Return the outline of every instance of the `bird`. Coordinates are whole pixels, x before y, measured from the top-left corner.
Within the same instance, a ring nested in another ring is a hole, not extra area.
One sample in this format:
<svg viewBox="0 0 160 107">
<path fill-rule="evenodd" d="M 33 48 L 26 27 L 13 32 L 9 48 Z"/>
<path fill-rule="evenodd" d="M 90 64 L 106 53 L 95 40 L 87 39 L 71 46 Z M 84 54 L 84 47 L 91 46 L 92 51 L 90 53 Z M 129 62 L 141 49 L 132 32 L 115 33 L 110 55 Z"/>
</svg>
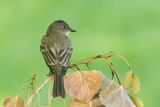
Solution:
<svg viewBox="0 0 160 107">
<path fill-rule="evenodd" d="M 50 76 L 53 75 L 54 79 L 53 89 L 52 94 L 53 98 L 60 97 L 65 98 L 66 94 L 65 95 L 64 80 L 63 78 L 67 71 L 68 67 L 70 63 L 70 59 L 72 54 L 73 48 L 72 49 L 72 44 L 69 37 L 69 33 L 71 32 L 75 32 L 77 31 L 73 29 L 63 20 L 57 20 L 50 24 L 45 35 L 42 37 L 40 47 L 40 52 L 41 52 L 44 59 L 49 69 L 50 70 L 48 75 Z"/>
</svg>

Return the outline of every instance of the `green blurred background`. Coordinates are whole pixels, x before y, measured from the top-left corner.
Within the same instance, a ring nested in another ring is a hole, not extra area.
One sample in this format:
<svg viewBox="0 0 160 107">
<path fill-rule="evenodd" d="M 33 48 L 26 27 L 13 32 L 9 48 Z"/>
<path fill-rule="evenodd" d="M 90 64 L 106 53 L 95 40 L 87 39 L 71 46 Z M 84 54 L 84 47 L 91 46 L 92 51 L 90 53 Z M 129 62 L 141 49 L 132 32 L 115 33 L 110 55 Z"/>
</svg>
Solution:
<svg viewBox="0 0 160 107">
<path fill-rule="evenodd" d="M 96 54 L 102 54 L 111 51 L 116 51 L 126 57 L 131 64 L 134 72 L 140 79 L 141 83 L 141 91 L 138 96 L 144 101 L 145 107 L 156 107 L 160 105 L 159 101 L 160 91 L 160 85 L 158 85 L 160 80 L 159 64 L 160 64 L 160 0 L 78 0 L 40 0 L 0 0 L 0 99 L 1 103 L 6 96 L 14 96 L 17 94 L 17 90 L 35 74 L 37 74 L 37 86 L 45 79 L 48 72 L 48 68 L 45 64 L 39 49 L 41 37 L 45 34 L 48 25 L 57 19 L 62 19 L 68 22 L 72 28 L 74 28 L 79 32 L 70 34 L 74 50 L 72 58 L 72 63 Z M 120 72 L 121 80 L 123 80 L 124 74 L 127 70 L 127 66 L 120 60 L 114 60 Z M 40 92 L 40 105 L 47 105 L 48 88 L 46 88 Z M 99 69 L 106 72 L 105 66 L 101 66 L 103 62 L 92 65 L 93 69 Z M 66 100 L 57 100 L 55 106 L 60 106 L 67 105 Z M 25 96 L 28 94 L 26 93 L 21 96 Z M 106 75 L 110 76 L 109 73 Z"/>
</svg>

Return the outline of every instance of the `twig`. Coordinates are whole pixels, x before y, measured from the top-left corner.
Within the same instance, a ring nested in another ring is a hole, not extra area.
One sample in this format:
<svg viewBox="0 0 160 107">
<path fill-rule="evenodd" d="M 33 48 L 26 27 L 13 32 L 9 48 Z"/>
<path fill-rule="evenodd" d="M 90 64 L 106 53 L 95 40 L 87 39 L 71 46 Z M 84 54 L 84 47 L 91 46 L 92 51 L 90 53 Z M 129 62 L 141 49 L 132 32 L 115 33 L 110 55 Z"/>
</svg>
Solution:
<svg viewBox="0 0 160 107">
<path fill-rule="evenodd" d="M 25 107 L 28 107 L 33 100 L 34 96 L 42 90 L 40 89 L 44 89 L 42 88 L 54 77 L 51 76 L 49 77 L 36 89 L 32 94 L 25 105 Z"/>
<path fill-rule="evenodd" d="M 117 71 L 113 64 L 110 60 L 111 59 L 107 59 L 109 67 L 110 67 L 111 71 L 115 74 L 118 81 L 119 85 L 121 85 L 121 82 Z"/>
<path fill-rule="evenodd" d="M 127 60 L 126 58 L 125 58 L 121 55 L 115 52 L 110 52 L 111 55 L 112 53 L 112 55 L 117 57 L 121 59 L 128 65 L 129 71 L 130 72 L 132 73 L 132 68 L 130 64 Z"/>
<path fill-rule="evenodd" d="M 93 56 L 82 61 L 69 65 L 68 69 L 69 68 L 74 68 L 72 67 L 77 68 L 77 66 L 82 65 L 84 64 L 88 66 L 91 62 L 92 61 L 96 59 L 99 59 L 106 58 L 104 59 L 109 58 L 112 56 L 110 53 L 105 53 L 107 54 Z"/>
<path fill-rule="evenodd" d="M 105 54 L 93 56 L 89 58 L 76 63 L 69 65 L 68 69 L 69 68 L 77 68 L 79 70 L 81 69 L 77 66 L 82 65 L 86 65 L 88 68 L 90 63 L 91 64 L 92 61 L 98 59 L 105 59 L 109 62 L 107 62 L 112 73 L 112 80 L 114 76 L 114 73 L 116 77 L 120 85 L 121 85 L 120 79 L 117 71 L 115 67 L 112 62 L 111 62 L 109 58 L 113 56 L 115 56 L 121 59 L 128 65 L 130 73 L 131 71 L 132 73 L 132 69 L 128 61 L 123 57 L 117 53 L 113 52 L 110 52 Z"/>
</svg>

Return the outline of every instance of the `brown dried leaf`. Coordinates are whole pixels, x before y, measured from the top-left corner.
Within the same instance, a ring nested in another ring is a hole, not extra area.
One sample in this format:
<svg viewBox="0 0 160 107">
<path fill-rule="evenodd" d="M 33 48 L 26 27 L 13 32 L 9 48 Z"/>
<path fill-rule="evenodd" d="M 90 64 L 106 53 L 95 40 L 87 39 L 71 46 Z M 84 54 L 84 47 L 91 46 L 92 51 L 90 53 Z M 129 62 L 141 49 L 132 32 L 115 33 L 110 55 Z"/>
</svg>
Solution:
<svg viewBox="0 0 160 107">
<path fill-rule="evenodd" d="M 94 70 L 92 71 L 81 71 L 81 73 L 79 72 L 75 72 L 67 74 L 64 78 L 66 92 L 71 96 L 79 100 L 83 100 L 92 99 L 92 98 L 97 92 L 100 87 L 100 83 L 101 79 L 100 73 Z"/>
<path fill-rule="evenodd" d="M 109 80 L 105 79 L 103 82 L 109 85 L 105 86 L 107 87 L 103 87 L 103 89 L 101 91 L 99 97 L 100 95 L 100 99 L 101 103 L 107 107 L 135 107 L 135 106 L 132 101 L 129 97 L 127 93 L 122 86 L 117 85 L 113 80 Z"/>
<path fill-rule="evenodd" d="M 25 105 L 23 100 L 18 96 L 14 96 L 16 97 L 9 97 L 5 99 L 3 103 L 4 107 L 24 107 L 24 105 Z"/>
<path fill-rule="evenodd" d="M 135 76 L 137 75 L 135 75 L 131 72 L 127 72 L 127 73 L 123 82 L 123 86 L 128 89 L 132 92 L 137 93 L 140 91 L 140 82 L 138 78 Z"/>
<path fill-rule="evenodd" d="M 75 99 L 71 101 L 70 102 L 68 106 L 69 107 L 92 107 L 92 102 L 90 101 L 80 101 Z"/>
<path fill-rule="evenodd" d="M 105 107 L 104 104 L 103 106 L 99 98 L 99 97 L 97 98 L 92 99 L 92 107 Z"/>
</svg>

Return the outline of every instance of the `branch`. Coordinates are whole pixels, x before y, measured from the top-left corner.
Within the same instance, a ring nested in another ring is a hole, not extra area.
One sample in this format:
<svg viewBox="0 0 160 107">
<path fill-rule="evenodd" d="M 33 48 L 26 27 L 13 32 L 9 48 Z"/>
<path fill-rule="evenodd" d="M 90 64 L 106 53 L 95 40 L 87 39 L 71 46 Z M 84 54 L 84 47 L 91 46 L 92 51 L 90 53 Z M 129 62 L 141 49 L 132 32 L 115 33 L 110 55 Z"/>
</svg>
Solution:
<svg viewBox="0 0 160 107">
<path fill-rule="evenodd" d="M 107 62 L 112 73 L 112 80 L 114 76 L 114 74 L 115 74 L 118 81 L 120 85 L 121 85 L 121 84 L 118 73 L 115 67 L 111 61 L 110 60 L 111 57 L 114 56 L 118 57 L 119 58 L 125 62 L 128 66 L 129 68 L 129 72 L 132 72 L 132 69 L 128 61 L 123 57 L 119 54 L 114 52 L 110 52 L 105 54 L 93 56 L 91 57 L 76 63 L 69 65 L 68 69 L 69 68 L 77 68 L 78 71 L 81 71 L 79 67 L 79 65 L 86 65 L 89 69 L 89 63 L 90 65 L 92 61 L 98 59 L 103 59 L 107 60 Z"/>
<path fill-rule="evenodd" d="M 45 86 L 49 81 L 53 79 L 53 77 L 51 76 L 49 77 L 36 89 L 32 94 L 25 105 L 25 107 L 29 106 L 33 100 L 33 99 L 37 93 L 39 93 Z"/>
<path fill-rule="evenodd" d="M 118 54 L 113 52 L 110 52 L 105 54 L 93 56 L 91 57 L 76 63 L 69 65 L 68 69 L 69 68 L 77 68 L 79 72 L 80 71 L 81 71 L 79 67 L 77 66 L 82 65 L 83 65 L 83 64 L 87 66 L 88 68 L 89 63 L 90 65 L 92 61 L 98 59 L 104 59 L 108 61 L 108 64 L 112 72 L 112 74 L 116 74 L 116 76 L 118 80 L 119 84 L 121 84 L 118 73 L 115 67 L 111 61 L 110 60 L 111 57 L 114 56 L 118 57 L 124 61 L 125 62 L 126 62 L 129 68 L 129 72 L 130 70 L 132 73 L 132 69 L 129 63 L 125 58 Z M 45 85 L 54 77 L 52 76 L 49 77 L 35 90 L 30 97 L 25 105 L 25 107 L 29 106 L 32 102 L 34 97 L 35 97 L 35 95 L 41 91 Z"/>
<path fill-rule="evenodd" d="M 84 64 L 88 66 L 88 65 L 92 63 L 90 62 L 96 59 L 103 59 L 101 58 L 107 59 L 111 57 L 112 55 L 113 57 L 113 55 L 109 53 L 105 53 L 107 54 L 93 56 L 82 61 L 69 65 L 68 69 L 69 68 L 75 68 L 73 67 L 77 68 L 79 65 L 83 65 Z"/>
</svg>

